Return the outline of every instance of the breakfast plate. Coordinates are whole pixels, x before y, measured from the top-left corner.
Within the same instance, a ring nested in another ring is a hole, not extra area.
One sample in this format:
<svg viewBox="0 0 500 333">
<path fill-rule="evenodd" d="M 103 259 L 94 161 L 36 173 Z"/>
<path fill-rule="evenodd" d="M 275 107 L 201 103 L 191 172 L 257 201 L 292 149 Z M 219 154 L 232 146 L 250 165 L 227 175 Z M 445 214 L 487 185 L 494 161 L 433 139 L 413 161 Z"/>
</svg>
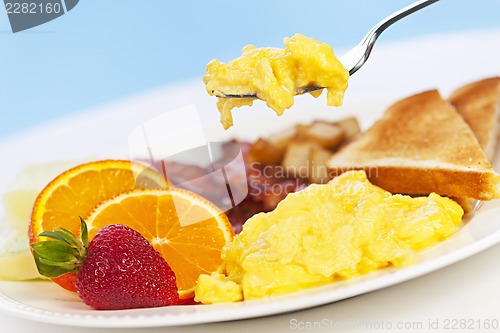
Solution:
<svg viewBox="0 0 500 333">
<path fill-rule="evenodd" d="M 199 81 L 182 83 L 45 124 L 0 142 L 0 154 L 5 162 L 0 179 L 0 193 L 4 192 L 18 171 L 28 165 L 56 161 L 80 161 L 104 158 L 128 158 L 130 153 L 129 137 L 137 127 L 174 110 L 196 109 L 198 117 L 196 121 L 185 123 L 181 130 L 174 124 L 163 129 L 173 138 L 183 131 L 188 132 L 196 123 L 201 125 L 205 141 L 222 141 L 234 138 L 250 140 L 300 122 L 309 122 L 318 118 L 333 120 L 355 115 L 365 129 L 378 118 L 386 107 L 396 100 L 426 89 L 437 88 L 446 96 L 451 90 L 464 84 L 484 77 L 500 75 L 500 31 L 480 31 L 449 35 L 436 35 L 398 43 L 377 46 L 369 62 L 351 80 L 343 107 L 336 109 L 325 107 L 324 95 L 317 99 L 307 96 L 296 98 L 296 106 L 279 118 L 259 102 L 252 107 L 234 111 L 234 126 L 225 132 L 220 125 L 214 99 L 208 96 Z M 225 303 L 213 305 L 191 305 L 117 311 L 95 311 L 86 306 L 74 295 L 47 281 L 0 282 L 0 310 L 27 319 L 63 325 L 93 327 L 143 327 L 184 325 L 252 318 L 299 310 L 330 303 L 390 286 L 418 277 L 466 258 L 500 242 L 500 201 L 484 202 L 467 216 L 456 234 L 441 244 L 419 254 L 417 264 L 401 269 L 385 269 L 354 279 L 279 296 L 236 303 Z M 182 135 L 182 139 L 168 144 L 190 146 L 193 135 Z M 497 153 L 496 168 L 500 167 L 500 154 Z M 0 217 L 5 214 L 0 207 Z"/>
</svg>

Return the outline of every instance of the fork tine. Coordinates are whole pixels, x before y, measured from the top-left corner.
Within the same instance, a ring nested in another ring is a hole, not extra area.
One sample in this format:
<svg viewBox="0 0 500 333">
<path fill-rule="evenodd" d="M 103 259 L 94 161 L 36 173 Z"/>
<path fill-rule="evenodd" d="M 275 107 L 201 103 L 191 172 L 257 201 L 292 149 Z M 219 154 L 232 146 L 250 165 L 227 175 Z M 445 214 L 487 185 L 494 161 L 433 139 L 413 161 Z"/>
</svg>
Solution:
<svg viewBox="0 0 500 333">
<path fill-rule="evenodd" d="M 226 94 L 218 90 L 213 90 L 212 93 L 214 96 L 222 98 L 249 98 L 254 99 L 258 98 L 256 94 Z M 322 89 L 324 89 L 324 87 L 312 86 L 309 86 L 305 87 L 297 88 L 296 95 L 300 95 L 303 94 L 308 93 Z"/>
<path fill-rule="evenodd" d="M 362 44 L 358 44 L 339 59 L 343 66 L 348 70 L 350 75 L 353 75 L 357 70 L 363 66 L 367 59 L 369 54 L 366 49 L 366 45 Z"/>
<path fill-rule="evenodd" d="M 212 94 L 217 97 L 222 98 L 247 98 L 256 99 L 258 98 L 256 94 L 226 94 L 224 93 L 219 90 L 212 90 Z"/>
</svg>

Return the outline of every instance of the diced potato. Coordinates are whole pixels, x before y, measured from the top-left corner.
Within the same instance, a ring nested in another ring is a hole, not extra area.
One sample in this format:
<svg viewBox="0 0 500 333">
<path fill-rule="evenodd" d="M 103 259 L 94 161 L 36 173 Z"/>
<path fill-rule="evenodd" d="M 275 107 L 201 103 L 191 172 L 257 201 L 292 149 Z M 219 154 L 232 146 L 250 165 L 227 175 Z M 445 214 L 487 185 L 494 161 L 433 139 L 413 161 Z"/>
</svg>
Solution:
<svg viewBox="0 0 500 333">
<path fill-rule="evenodd" d="M 314 144 L 307 142 L 291 142 L 288 146 L 285 153 L 282 163 L 282 165 L 287 171 L 290 176 L 298 177 L 303 178 L 308 178 L 309 174 L 309 161 L 311 149 L 314 147 Z"/>
<path fill-rule="evenodd" d="M 268 142 L 278 148 L 285 148 L 289 144 L 291 140 L 295 138 L 297 133 L 297 128 L 295 125 L 294 127 L 288 128 L 284 130 L 271 134 L 267 139 Z"/>
<path fill-rule="evenodd" d="M 329 154 L 348 142 L 354 139 L 360 132 L 360 127 L 355 117 L 351 117 L 339 121 L 333 122 L 322 120 L 315 121 L 311 124 L 301 124 L 273 133 L 269 137 L 257 140 L 250 148 L 249 153 L 249 161 L 261 163 L 265 165 L 281 165 L 288 169 L 290 176 L 295 176 L 306 178 L 310 181 L 317 182 L 325 182 L 327 179 L 327 171 L 321 164 L 321 168 L 318 163 L 324 164 Z M 316 162 L 316 166 L 312 165 Z"/>
<path fill-rule="evenodd" d="M 297 124 L 295 128 L 296 129 L 296 133 L 293 139 L 294 142 L 299 141 L 306 141 L 308 140 L 305 133 L 307 132 L 310 126 L 311 125 L 301 124 Z"/>
<path fill-rule="evenodd" d="M 310 141 L 316 143 L 325 148 L 335 148 L 344 138 L 344 132 L 342 128 L 333 124 L 330 124 L 322 122 L 316 122 L 309 126 L 303 126 L 300 131 L 305 140 Z"/>
<path fill-rule="evenodd" d="M 310 153 L 310 157 L 309 166 L 310 164 L 309 173 L 309 180 L 313 183 L 319 183 L 323 184 L 329 181 L 331 177 L 330 178 L 328 170 L 326 164 L 332 154 L 331 152 L 323 148 L 319 147 L 312 147 Z"/>
<path fill-rule="evenodd" d="M 280 164 L 284 154 L 286 148 L 279 148 L 272 144 L 268 141 L 261 138 L 254 142 L 249 149 L 248 155 L 248 159 L 250 163 L 260 163 L 264 165 L 275 165 Z"/>
<path fill-rule="evenodd" d="M 343 130 L 345 138 L 343 138 L 347 141 L 350 141 L 356 137 L 357 135 L 361 133 L 361 129 L 359 124 L 356 118 L 354 117 L 349 117 L 351 118 L 346 118 L 342 120 L 335 122 L 335 124 Z"/>
</svg>

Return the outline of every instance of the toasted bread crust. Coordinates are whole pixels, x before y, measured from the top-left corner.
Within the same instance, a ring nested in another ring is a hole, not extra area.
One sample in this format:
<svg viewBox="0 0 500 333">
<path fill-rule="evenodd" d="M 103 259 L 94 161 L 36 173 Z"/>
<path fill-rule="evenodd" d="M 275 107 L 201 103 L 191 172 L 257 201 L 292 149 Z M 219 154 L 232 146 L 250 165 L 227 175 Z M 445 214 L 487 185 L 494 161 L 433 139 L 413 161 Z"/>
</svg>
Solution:
<svg viewBox="0 0 500 333">
<path fill-rule="evenodd" d="M 358 140 L 344 147 L 328 161 L 327 166 L 334 176 L 349 170 L 364 169 L 373 183 L 393 193 L 412 194 L 428 194 L 434 192 L 442 195 L 458 197 L 468 197 L 480 200 L 489 200 L 500 197 L 497 186 L 500 179 L 487 159 L 475 135 L 465 121 L 447 101 L 443 100 L 436 90 L 432 90 L 406 98 L 396 103 L 387 110 L 382 119 L 377 122 Z"/>
<path fill-rule="evenodd" d="M 500 77 L 493 77 L 470 83 L 456 90 L 450 95 L 449 100 L 455 107 L 457 111 L 464 119 L 472 129 L 485 153 L 490 162 L 494 159 L 498 138 L 500 110 Z M 462 207 L 466 213 L 472 211 L 477 204 L 476 200 L 468 198 L 454 198 Z"/>
<path fill-rule="evenodd" d="M 378 159 L 397 158 L 425 161 L 435 160 L 439 162 L 469 167 L 481 167 L 481 163 L 488 164 L 474 134 L 450 104 L 443 100 L 436 90 L 431 90 L 404 99 L 389 107 L 382 118 L 374 124 L 358 142 L 363 152 L 368 153 L 363 156 L 356 156 L 358 161 Z"/>
<path fill-rule="evenodd" d="M 497 141 L 500 111 L 500 77 L 492 77 L 468 84 L 454 91 L 449 98 L 450 103 L 454 105 L 457 111 L 464 119 L 471 128 L 490 161 L 493 159 Z"/>
<path fill-rule="evenodd" d="M 362 167 L 354 167 L 342 169 L 337 169 L 338 174 L 352 170 L 365 170 L 369 180 L 374 184 L 392 193 L 398 193 L 412 195 L 427 195 L 433 192 L 444 196 L 473 198 L 479 200 L 490 200 L 498 198 L 497 184 L 500 180 L 500 176 L 492 172 L 471 171 L 467 172 L 436 168 L 432 169 L 426 168 L 398 166 L 364 166 Z"/>
</svg>

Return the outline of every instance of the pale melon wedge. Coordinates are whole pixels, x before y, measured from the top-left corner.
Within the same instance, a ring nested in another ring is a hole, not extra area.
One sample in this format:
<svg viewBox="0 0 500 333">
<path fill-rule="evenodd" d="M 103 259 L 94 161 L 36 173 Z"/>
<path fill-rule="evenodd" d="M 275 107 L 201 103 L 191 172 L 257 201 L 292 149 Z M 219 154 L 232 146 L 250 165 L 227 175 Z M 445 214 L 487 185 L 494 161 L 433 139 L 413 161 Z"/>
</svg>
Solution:
<svg viewBox="0 0 500 333">
<path fill-rule="evenodd" d="M 25 280 L 41 278 L 37 270 L 31 253 L 29 247 L 29 243 L 27 235 L 32 208 L 36 198 L 42 189 L 53 179 L 62 172 L 79 164 L 78 162 L 57 162 L 30 166 L 20 171 L 5 191 L 2 198 L 2 202 L 4 207 L 5 217 L 0 223 L 0 280 Z"/>
</svg>

